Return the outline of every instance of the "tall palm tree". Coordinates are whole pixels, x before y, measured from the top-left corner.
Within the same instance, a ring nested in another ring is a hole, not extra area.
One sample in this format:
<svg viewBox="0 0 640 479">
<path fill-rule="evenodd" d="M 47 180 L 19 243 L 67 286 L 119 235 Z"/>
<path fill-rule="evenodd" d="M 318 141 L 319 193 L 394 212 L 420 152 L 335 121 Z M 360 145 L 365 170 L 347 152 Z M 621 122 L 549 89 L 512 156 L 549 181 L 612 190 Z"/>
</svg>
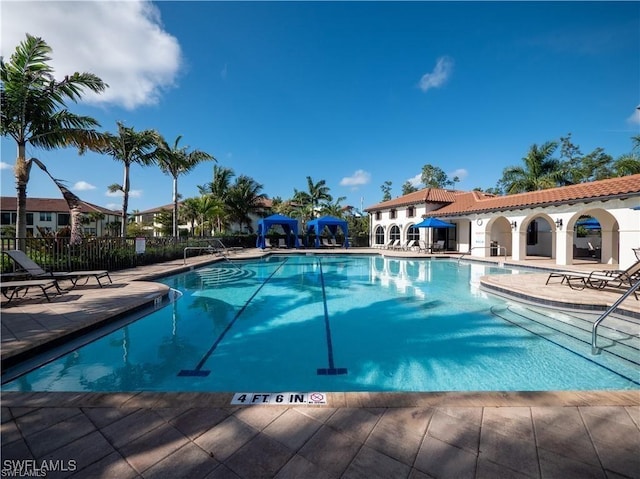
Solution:
<svg viewBox="0 0 640 479">
<path fill-rule="evenodd" d="M 211 195 L 204 195 L 199 198 L 196 206 L 200 225 L 200 236 L 205 236 L 205 231 L 208 227 L 210 231 L 210 220 L 222 214 L 221 211 L 224 211 L 225 205 Z"/>
<path fill-rule="evenodd" d="M 158 157 L 158 146 L 159 137 L 158 133 L 153 130 L 144 130 L 137 133 L 132 127 L 125 127 L 122 122 L 117 122 L 118 130 L 118 135 L 106 134 L 107 140 L 101 151 L 105 154 L 111 155 L 117 161 L 124 163 L 124 176 L 122 185 L 117 184 L 113 184 L 108 187 L 111 192 L 121 191 L 123 194 L 121 236 L 125 239 L 127 228 L 127 215 L 130 185 L 130 168 L 132 164 L 137 164 L 148 166 L 155 163 Z"/>
<path fill-rule="evenodd" d="M 16 181 L 17 205 L 16 238 L 26 238 L 26 193 L 32 162 L 26 159 L 26 144 L 49 150 L 70 146 L 78 147 L 82 153 L 87 148 L 93 149 L 100 143 L 102 135 L 93 128 L 100 124 L 91 117 L 73 114 L 66 108 L 66 101 L 70 100 L 74 102 L 80 100 L 85 89 L 98 93 L 103 91 L 108 85 L 95 75 L 90 73 L 75 73 L 66 76 L 60 81 L 55 80 L 54 71 L 49 63 L 52 50 L 44 40 L 27 33 L 25 40 L 18 45 L 7 63 L 0 57 L 0 89 L 1 135 L 13 138 L 17 145 L 17 156 L 14 171 Z"/>
<path fill-rule="evenodd" d="M 308 191 L 299 191 L 294 188 L 294 193 L 293 200 L 303 206 L 310 206 L 313 215 L 316 216 L 321 202 L 331 202 L 333 199 L 329 193 L 330 189 L 326 184 L 326 180 L 321 180 L 316 183 L 314 183 L 311 177 L 307 175 L 307 183 Z"/>
<path fill-rule="evenodd" d="M 159 139 L 159 149 L 157 161 L 160 168 L 165 174 L 169 174 L 173 179 L 173 192 L 172 196 L 173 206 L 173 213 L 172 232 L 173 236 L 177 238 L 178 234 L 178 176 L 193 170 L 196 166 L 205 161 L 217 161 L 212 155 L 200 150 L 194 150 L 189 152 L 187 146 L 179 147 L 178 145 L 182 137 L 181 135 L 176 138 L 171 148 L 161 136 Z"/>
<path fill-rule="evenodd" d="M 263 202 L 267 195 L 261 192 L 263 186 L 251 178 L 245 175 L 241 175 L 236 180 L 229 192 L 227 203 L 229 210 L 231 220 L 239 224 L 241 228 L 245 223 L 251 232 L 252 231 L 250 213 L 255 213 L 263 208 Z"/>
<path fill-rule="evenodd" d="M 504 184 L 504 189 L 507 194 L 512 194 L 524 192 L 535 191 L 551 188 L 565 184 L 564 177 L 564 170 L 560 161 L 551 157 L 559 145 L 557 142 L 551 141 L 545 143 L 539 147 L 535 143 L 531 146 L 526 156 L 523 158 L 524 166 L 514 166 L 505 168 L 501 182 Z"/>
</svg>

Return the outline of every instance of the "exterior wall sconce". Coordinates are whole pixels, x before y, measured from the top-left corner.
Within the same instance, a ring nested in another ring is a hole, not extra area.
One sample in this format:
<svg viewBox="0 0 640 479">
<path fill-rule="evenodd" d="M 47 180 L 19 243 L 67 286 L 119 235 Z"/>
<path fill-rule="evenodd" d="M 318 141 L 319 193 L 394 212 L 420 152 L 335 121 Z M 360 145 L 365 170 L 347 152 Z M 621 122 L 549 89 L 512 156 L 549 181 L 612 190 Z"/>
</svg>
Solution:
<svg viewBox="0 0 640 479">
<path fill-rule="evenodd" d="M 561 229 L 563 224 L 563 220 L 561 218 L 557 218 L 559 219 L 556 219 L 555 223 L 558 229 Z"/>
<path fill-rule="evenodd" d="M 516 221 L 512 221 L 510 224 L 512 229 L 514 229 L 514 231 L 517 227 L 517 223 Z"/>
</svg>

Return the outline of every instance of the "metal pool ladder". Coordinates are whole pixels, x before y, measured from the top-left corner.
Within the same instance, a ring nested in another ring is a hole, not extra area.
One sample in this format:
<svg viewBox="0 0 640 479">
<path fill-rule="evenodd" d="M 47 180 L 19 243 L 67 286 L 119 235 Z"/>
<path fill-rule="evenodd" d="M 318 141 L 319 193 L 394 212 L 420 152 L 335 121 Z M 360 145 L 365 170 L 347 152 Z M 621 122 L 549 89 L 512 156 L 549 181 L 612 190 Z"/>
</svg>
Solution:
<svg viewBox="0 0 640 479">
<path fill-rule="evenodd" d="M 592 327 L 592 354 L 595 355 L 600 354 L 601 348 L 597 348 L 597 329 L 602 321 L 607 317 L 614 311 L 615 311 L 620 304 L 632 294 L 636 294 L 637 299 L 637 294 L 636 292 L 640 286 L 640 278 L 636 283 L 631 286 L 622 296 L 599 317 L 594 323 Z"/>
</svg>

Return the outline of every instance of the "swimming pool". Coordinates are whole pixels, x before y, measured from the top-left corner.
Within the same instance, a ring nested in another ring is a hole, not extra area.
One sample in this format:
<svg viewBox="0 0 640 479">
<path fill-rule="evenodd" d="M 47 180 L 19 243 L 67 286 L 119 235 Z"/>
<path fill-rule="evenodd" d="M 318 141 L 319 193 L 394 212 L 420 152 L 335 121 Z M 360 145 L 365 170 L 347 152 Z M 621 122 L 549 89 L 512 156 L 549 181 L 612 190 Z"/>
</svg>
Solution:
<svg viewBox="0 0 640 479">
<path fill-rule="evenodd" d="M 586 390 L 639 389 L 637 362 L 623 360 L 607 352 L 597 357 L 590 356 L 590 346 L 569 338 L 560 339 L 552 332 L 518 322 L 528 308 L 486 294 L 478 289 L 478 277 L 488 274 L 523 274 L 527 272 L 485 265 L 442 260 L 385 258 L 378 256 L 342 255 L 274 255 L 258 260 L 219 263 L 161 280 L 182 295 L 173 303 L 3 385 L 3 390 L 30 391 L 479 391 Z M 546 318 L 553 313 L 539 311 Z"/>
</svg>

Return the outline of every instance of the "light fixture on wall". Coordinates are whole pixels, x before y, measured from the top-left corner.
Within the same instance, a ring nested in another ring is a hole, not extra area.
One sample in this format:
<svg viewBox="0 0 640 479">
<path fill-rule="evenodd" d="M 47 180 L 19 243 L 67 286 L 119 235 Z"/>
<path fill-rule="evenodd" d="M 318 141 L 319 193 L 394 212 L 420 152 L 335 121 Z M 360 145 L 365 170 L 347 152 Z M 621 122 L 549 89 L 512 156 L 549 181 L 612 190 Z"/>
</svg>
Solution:
<svg viewBox="0 0 640 479">
<path fill-rule="evenodd" d="M 561 218 L 557 218 L 559 219 L 556 219 L 555 223 L 558 229 L 561 229 L 563 224 L 563 220 Z"/>
<path fill-rule="evenodd" d="M 512 229 L 514 229 L 514 231 L 517 227 L 517 223 L 516 221 L 512 221 L 510 224 Z"/>
</svg>

